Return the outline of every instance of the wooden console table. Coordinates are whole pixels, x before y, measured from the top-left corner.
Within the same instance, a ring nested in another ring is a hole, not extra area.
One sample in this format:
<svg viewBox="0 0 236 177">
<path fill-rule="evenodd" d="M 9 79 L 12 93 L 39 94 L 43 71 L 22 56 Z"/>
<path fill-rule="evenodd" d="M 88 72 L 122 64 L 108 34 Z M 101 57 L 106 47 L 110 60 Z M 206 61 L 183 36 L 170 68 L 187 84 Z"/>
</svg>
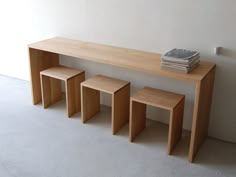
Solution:
<svg viewBox="0 0 236 177">
<path fill-rule="evenodd" d="M 41 102 L 40 71 L 44 70 L 50 67 L 57 66 L 59 63 L 59 56 L 60 54 L 73 57 L 92 61 L 111 65 L 134 70 L 150 73 L 186 81 L 195 82 L 195 96 L 193 116 L 191 136 L 189 152 L 189 161 L 193 162 L 194 158 L 205 139 L 208 133 L 208 127 L 214 80 L 216 65 L 212 63 L 201 61 L 199 66 L 189 74 L 179 73 L 166 70 L 160 68 L 160 54 L 115 47 L 104 45 L 81 41 L 73 40 L 58 37 L 38 42 L 28 45 L 29 49 L 30 66 L 33 103 L 34 104 Z"/>
</svg>

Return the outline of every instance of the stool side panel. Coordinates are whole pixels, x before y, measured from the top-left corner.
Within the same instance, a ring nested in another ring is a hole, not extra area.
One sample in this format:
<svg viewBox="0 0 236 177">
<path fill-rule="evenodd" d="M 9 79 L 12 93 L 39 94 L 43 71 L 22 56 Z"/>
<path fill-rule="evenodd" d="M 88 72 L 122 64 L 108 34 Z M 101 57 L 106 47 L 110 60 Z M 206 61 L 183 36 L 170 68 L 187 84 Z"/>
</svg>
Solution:
<svg viewBox="0 0 236 177">
<path fill-rule="evenodd" d="M 84 123 L 86 122 L 99 112 L 100 112 L 100 92 L 96 90 L 86 87 L 82 85 L 81 86 L 81 119 L 82 123 Z"/>
<path fill-rule="evenodd" d="M 129 118 L 129 110 L 130 92 L 130 85 L 127 85 L 114 94 L 113 93 L 112 100 L 112 133 L 114 134 L 128 122 Z"/>
<path fill-rule="evenodd" d="M 74 114 L 81 111 L 81 98 L 80 83 L 84 81 L 85 79 L 85 73 L 81 73 L 83 74 L 78 75 L 67 80 L 66 85 L 66 97 L 67 109 L 67 113 L 68 117 L 70 117 Z"/>
<path fill-rule="evenodd" d="M 130 116 L 129 133 L 129 138 L 130 142 L 134 141 L 135 137 L 140 133 L 141 133 L 144 128 L 145 128 L 146 124 L 146 104 L 138 102 L 131 100 L 130 103 Z"/>
<path fill-rule="evenodd" d="M 42 75 L 40 75 L 41 77 L 41 90 L 43 107 L 46 108 L 53 104 L 62 99 L 61 88 L 61 81 L 57 79 Z"/>
<path fill-rule="evenodd" d="M 181 138 L 182 134 L 183 119 L 184 109 L 184 104 L 185 100 L 183 99 L 175 108 L 172 112 L 171 110 L 170 119 L 169 129 L 168 142 L 168 154 L 170 155 L 177 144 Z"/>
</svg>

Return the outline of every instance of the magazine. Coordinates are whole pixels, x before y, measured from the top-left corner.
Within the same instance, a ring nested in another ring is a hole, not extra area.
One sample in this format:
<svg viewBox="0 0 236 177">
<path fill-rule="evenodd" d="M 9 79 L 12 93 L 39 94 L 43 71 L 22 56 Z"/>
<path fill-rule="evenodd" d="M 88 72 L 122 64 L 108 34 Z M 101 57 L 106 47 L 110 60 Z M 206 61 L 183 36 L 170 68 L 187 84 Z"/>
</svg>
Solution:
<svg viewBox="0 0 236 177">
<path fill-rule="evenodd" d="M 183 63 L 188 63 L 199 58 L 199 52 L 187 50 L 185 49 L 178 49 L 176 48 L 168 52 L 161 57 L 163 61 L 171 61 Z"/>
</svg>

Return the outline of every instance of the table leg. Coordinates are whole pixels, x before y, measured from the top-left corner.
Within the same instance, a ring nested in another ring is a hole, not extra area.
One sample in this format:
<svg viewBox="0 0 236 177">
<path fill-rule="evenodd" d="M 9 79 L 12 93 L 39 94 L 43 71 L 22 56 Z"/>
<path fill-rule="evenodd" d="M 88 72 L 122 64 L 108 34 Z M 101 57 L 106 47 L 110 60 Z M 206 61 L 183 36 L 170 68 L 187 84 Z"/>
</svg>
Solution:
<svg viewBox="0 0 236 177">
<path fill-rule="evenodd" d="M 40 75 L 40 71 L 47 69 L 51 67 L 59 65 L 59 55 L 54 53 L 43 51 L 35 49 L 29 48 L 29 57 L 30 67 L 31 81 L 33 101 L 33 104 L 38 104 L 42 99 L 41 92 Z"/>
<path fill-rule="evenodd" d="M 214 82 L 215 70 L 215 66 L 201 81 L 197 82 L 196 88 L 195 91 L 195 99 L 193 117 L 192 128 L 190 144 L 189 157 L 189 162 L 193 162 L 194 159 L 200 147 L 204 141 L 208 133 L 208 128 L 210 113 L 211 104 L 213 91 Z"/>
</svg>

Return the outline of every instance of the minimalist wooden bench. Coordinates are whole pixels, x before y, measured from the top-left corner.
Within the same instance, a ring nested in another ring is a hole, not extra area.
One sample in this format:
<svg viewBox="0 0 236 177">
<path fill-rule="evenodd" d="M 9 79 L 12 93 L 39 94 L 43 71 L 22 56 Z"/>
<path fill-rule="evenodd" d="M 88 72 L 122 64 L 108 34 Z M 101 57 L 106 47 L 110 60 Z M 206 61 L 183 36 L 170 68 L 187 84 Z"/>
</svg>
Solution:
<svg viewBox="0 0 236 177">
<path fill-rule="evenodd" d="M 112 94 L 112 133 L 115 134 L 124 124 L 128 122 L 129 116 L 129 108 L 130 88 L 130 84 L 129 82 L 113 78 L 101 75 L 98 75 L 81 83 L 81 89 L 82 101 L 81 114 L 82 122 L 84 123 L 90 119 L 100 111 L 100 91 Z"/>
<path fill-rule="evenodd" d="M 131 97 L 130 102 L 130 121 L 129 138 L 132 143 L 134 139 L 145 127 L 146 109 L 146 105 L 150 105 L 156 107 L 162 108 L 170 111 L 170 121 L 169 125 L 168 144 L 168 154 L 172 153 L 173 149 L 180 139 L 181 138 L 183 118 L 184 104 L 184 100 L 185 96 L 183 95 L 156 89 L 148 87 L 144 87 L 142 90 L 138 91 L 135 95 Z"/>
<path fill-rule="evenodd" d="M 48 69 L 41 71 L 40 74 L 41 85 L 42 99 L 43 107 L 46 108 L 58 101 L 62 99 L 61 86 L 61 81 L 65 81 L 66 105 L 67 107 L 67 113 L 68 117 L 70 117 L 75 113 L 80 111 L 81 109 L 81 104 L 80 87 L 80 83 L 84 81 L 85 79 L 85 72 L 80 70 L 63 66 L 55 66 L 57 67 L 52 67 Z"/>
</svg>

